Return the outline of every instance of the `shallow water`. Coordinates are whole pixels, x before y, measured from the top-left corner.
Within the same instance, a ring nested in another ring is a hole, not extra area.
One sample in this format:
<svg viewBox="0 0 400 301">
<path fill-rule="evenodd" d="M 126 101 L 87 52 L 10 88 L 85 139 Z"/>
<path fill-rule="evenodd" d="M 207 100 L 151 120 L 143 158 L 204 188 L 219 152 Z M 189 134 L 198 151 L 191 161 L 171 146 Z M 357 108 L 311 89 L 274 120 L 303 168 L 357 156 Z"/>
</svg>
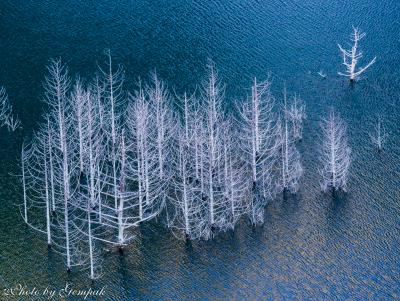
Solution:
<svg viewBox="0 0 400 301">
<path fill-rule="evenodd" d="M 214 60 L 227 87 L 227 102 L 245 97 L 253 76 L 265 79 L 270 71 L 274 79 L 274 90 L 279 103 L 284 80 L 290 93 L 298 92 L 306 103 L 308 116 L 305 126 L 305 137 L 300 146 L 305 170 L 300 192 L 296 198 L 277 199 L 266 206 L 266 224 L 254 231 L 243 221 L 234 233 L 223 234 L 208 242 L 194 242 L 190 245 L 176 239 L 156 222 L 138 229 L 138 238 L 121 257 L 117 252 L 106 253 L 103 265 L 104 277 L 92 286 L 100 288 L 106 285 L 106 300 L 400 300 L 400 194 L 400 130 L 399 126 L 400 64 L 400 2 L 395 0 L 377 1 L 368 0 L 348 1 L 187 1 L 19 1 L 3 0 L 0 4 L 0 84 L 5 85 L 25 128 L 13 136 L 1 129 L 0 137 L 0 289 L 22 283 L 43 289 L 47 286 L 62 289 L 68 281 L 75 288 L 88 288 L 91 284 L 85 271 L 75 270 L 68 276 L 60 257 L 48 251 L 43 237 L 24 226 L 16 205 L 21 203 L 18 160 L 22 139 L 36 127 L 43 107 L 40 101 L 46 64 L 51 57 L 62 57 L 73 73 L 90 76 L 103 58 L 103 50 L 110 47 L 116 61 L 125 65 L 129 88 L 138 76 L 146 77 L 153 68 L 179 93 L 185 89 L 193 91 L 204 75 L 208 57 Z M 319 132 L 318 122 L 331 106 L 335 107 L 347 122 L 353 157 L 348 193 L 336 197 L 320 193 L 317 156 Z M 377 55 L 377 62 L 366 74 L 365 79 L 352 86 L 336 75 L 342 61 L 336 43 L 345 44 L 352 25 L 359 25 L 368 35 L 360 44 L 367 59 Z M 370 143 L 368 132 L 379 114 L 383 116 L 390 135 L 385 151 L 379 154 Z M 316 73 L 322 68 L 328 75 L 324 81 Z M 14 300 L 5 296 L 0 293 L 0 300 Z M 15 300 L 30 300 L 21 296 Z"/>
</svg>

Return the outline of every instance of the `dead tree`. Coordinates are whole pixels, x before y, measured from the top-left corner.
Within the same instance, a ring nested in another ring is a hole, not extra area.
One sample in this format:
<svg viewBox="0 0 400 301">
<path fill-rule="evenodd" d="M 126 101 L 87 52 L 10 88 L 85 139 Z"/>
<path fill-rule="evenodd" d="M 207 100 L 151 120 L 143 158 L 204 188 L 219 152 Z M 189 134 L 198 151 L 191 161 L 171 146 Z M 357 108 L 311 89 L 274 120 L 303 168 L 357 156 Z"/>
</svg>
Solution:
<svg viewBox="0 0 400 301">
<path fill-rule="evenodd" d="M 172 180 L 173 193 L 168 197 L 173 206 L 173 214 L 171 219 L 168 223 L 170 228 L 175 236 L 179 238 L 193 239 L 208 239 L 211 235 L 208 217 L 208 207 L 202 198 L 200 182 L 195 178 L 194 150 L 191 146 L 190 137 L 182 127 L 177 134 L 177 139 L 178 149 L 173 158 L 175 174 Z"/>
<path fill-rule="evenodd" d="M 303 122 L 305 118 L 306 120 L 306 108 L 304 103 L 299 97 L 295 95 L 292 99 L 292 100 L 288 108 L 286 113 L 289 120 L 291 124 L 291 134 L 293 138 L 293 139 L 297 141 L 302 140 L 303 132 Z"/>
<path fill-rule="evenodd" d="M 236 224 L 242 215 L 250 213 L 250 208 L 249 204 L 253 197 L 252 192 L 252 183 L 250 175 L 239 148 L 237 147 L 240 143 L 238 130 L 234 126 L 232 117 L 226 120 L 224 130 L 222 152 L 223 161 L 222 188 L 225 205 L 225 223 L 222 223 L 220 227 L 224 230 L 227 229 L 234 229 Z"/>
<path fill-rule="evenodd" d="M 321 176 L 321 187 L 324 192 L 331 188 L 335 191 L 341 189 L 346 192 L 349 169 L 351 161 L 350 152 L 352 151 L 348 145 L 347 136 L 347 129 L 346 125 L 339 115 L 332 110 L 327 118 L 322 120 L 321 126 L 323 137 L 320 155 L 321 167 L 319 171 Z"/>
<path fill-rule="evenodd" d="M 158 180 L 160 184 L 160 190 L 162 191 L 161 200 L 162 206 L 164 206 L 166 195 L 169 189 L 168 185 L 172 176 L 171 163 L 170 165 L 168 159 L 172 153 L 171 150 L 172 135 L 175 126 L 173 123 L 172 113 L 173 115 L 171 97 L 163 81 L 160 80 L 156 72 L 153 72 L 151 79 L 151 84 L 147 86 L 146 92 L 149 105 L 150 121 L 149 127 L 157 129 L 148 133 L 153 135 L 148 137 L 151 144 L 155 145 L 157 150 L 158 164 Z"/>
<path fill-rule="evenodd" d="M 77 243 L 79 236 L 76 230 L 73 226 L 73 217 L 75 208 L 72 202 L 78 186 L 78 180 L 77 173 L 79 173 L 79 164 L 76 164 L 77 160 L 76 130 L 74 122 L 73 108 L 71 100 L 68 96 L 70 85 L 70 81 L 66 66 L 62 64 L 60 60 L 53 60 L 48 68 L 49 74 L 45 80 L 45 100 L 51 111 L 48 118 L 54 129 L 52 140 L 53 145 L 51 150 L 54 171 L 53 178 L 55 190 L 55 199 L 54 210 L 57 218 L 54 219 L 53 228 L 57 234 L 53 236 L 53 242 L 54 250 L 65 256 L 68 272 L 73 265 L 80 264 L 81 260 L 77 247 Z"/>
<path fill-rule="evenodd" d="M 108 228 L 104 227 L 105 219 L 103 216 L 103 204 L 108 203 L 104 200 L 106 197 L 104 191 L 106 184 L 103 171 L 103 165 L 108 163 L 106 147 L 103 143 L 106 138 L 105 134 L 100 125 L 100 119 L 101 103 L 97 100 L 95 84 L 87 90 L 83 90 L 81 95 L 75 93 L 75 97 L 83 97 L 82 101 L 85 105 L 81 130 L 78 126 L 78 141 L 85 150 L 85 163 L 81 166 L 81 155 L 80 158 L 80 166 L 83 167 L 83 174 L 86 178 L 80 180 L 80 184 L 79 193 L 74 201 L 78 214 L 74 214 L 74 224 L 81 234 L 83 248 L 88 256 L 83 265 L 87 265 L 90 271 L 89 275 L 92 280 L 101 277 L 101 261 L 99 249 L 97 247 L 100 242 L 104 242 L 103 238 L 108 236 L 110 232 Z"/>
<path fill-rule="evenodd" d="M 349 50 L 343 49 L 339 43 L 338 45 L 343 57 L 343 65 L 345 65 L 346 69 L 344 73 L 338 71 L 338 74 L 347 77 L 352 81 L 359 79 L 360 75 L 365 72 L 368 68 L 376 62 L 376 56 L 365 66 L 357 69 L 357 64 L 359 60 L 363 57 L 363 52 L 358 52 L 358 44 L 361 39 L 365 37 L 365 33 L 363 33 L 357 28 L 353 27 L 353 32 L 351 36 L 351 41 L 352 39 L 353 44 Z"/>
<path fill-rule="evenodd" d="M 21 125 L 20 121 L 18 117 L 14 117 L 13 113 L 13 109 L 11 104 L 9 101 L 8 96 L 4 87 L 0 87 L 0 126 L 5 126 L 7 127 L 9 131 L 14 131 L 20 127 Z"/>
<path fill-rule="evenodd" d="M 118 135 L 123 127 L 122 118 L 124 112 L 126 100 L 123 89 L 124 79 L 124 69 L 120 66 L 114 69 L 110 50 L 106 51 L 107 59 L 106 66 L 104 69 L 100 68 L 103 82 L 102 85 L 103 89 L 102 98 L 104 102 L 104 117 L 103 115 L 104 129 L 108 138 L 108 150 L 110 165 L 110 172 L 107 173 L 110 178 L 110 188 L 112 192 L 114 200 L 114 207 L 116 211 L 118 207 L 118 187 L 117 183 L 119 175 L 118 174 L 119 167 L 116 153 L 118 147 L 117 143 Z"/>
<path fill-rule="evenodd" d="M 203 165 L 202 170 L 204 178 L 204 184 L 205 188 L 203 192 L 204 201 L 208 203 L 209 211 L 209 222 L 212 230 L 216 230 L 225 224 L 225 216 L 227 203 L 222 194 L 222 188 L 223 182 L 221 181 L 223 161 L 223 139 L 225 120 L 222 104 L 224 97 L 224 87 L 220 81 L 213 63 L 208 64 L 208 79 L 204 83 L 202 91 L 202 126 L 203 128 L 200 143 L 202 146 L 201 160 Z"/>
<path fill-rule="evenodd" d="M 273 168 L 279 149 L 278 129 L 275 115 L 273 112 L 274 98 L 270 90 L 271 81 L 258 82 L 255 77 L 251 92 L 251 98 L 239 107 L 239 112 L 238 127 L 241 140 L 240 147 L 243 158 L 250 171 L 252 182 L 253 195 L 250 201 L 249 216 L 253 225 L 263 223 L 264 219 L 264 208 L 268 200 L 272 199 L 273 195 Z"/>
<path fill-rule="evenodd" d="M 378 150 L 381 151 L 382 151 L 385 143 L 388 137 L 388 134 L 384 125 L 383 125 L 381 117 L 379 117 L 377 122 L 374 127 L 374 131 L 371 133 L 369 133 L 370 138 L 373 144 L 375 144 Z"/>
<path fill-rule="evenodd" d="M 140 86 L 139 89 L 132 98 L 127 113 L 127 141 L 126 146 L 128 153 L 126 177 L 130 187 L 136 188 L 132 191 L 133 203 L 135 208 L 136 224 L 154 218 L 159 214 L 162 207 L 162 200 L 165 192 L 163 191 L 164 185 L 159 179 L 160 171 L 159 151 L 158 146 L 150 137 L 157 137 L 157 128 L 152 126 L 151 119 L 150 105 L 146 99 L 144 90 Z"/>
<path fill-rule="evenodd" d="M 280 154 L 281 167 L 280 178 L 279 178 L 277 187 L 279 192 L 284 192 L 288 191 L 292 193 L 296 193 L 298 189 L 299 184 L 299 180 L 303 172 L 303 171 L 300 159 L 300 155 L 294 143 L 295 140 L 291 134 L 289 120 L 289 112 L 291 112 L 287 109 L 286 98 L 286 88 L 284 94 L 283 124 L 279 125 L 281 156 Z"/>
</svg>

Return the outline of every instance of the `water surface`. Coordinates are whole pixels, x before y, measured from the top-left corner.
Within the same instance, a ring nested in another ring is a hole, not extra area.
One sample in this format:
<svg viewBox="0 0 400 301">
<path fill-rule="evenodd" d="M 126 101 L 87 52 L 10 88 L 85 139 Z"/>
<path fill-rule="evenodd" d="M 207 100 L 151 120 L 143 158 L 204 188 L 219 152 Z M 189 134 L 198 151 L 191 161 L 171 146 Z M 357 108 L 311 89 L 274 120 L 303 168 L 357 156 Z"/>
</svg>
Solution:
<svg viewBox="0 0 400 301">
<path fill-rule="evenodd" d="M 193 90 L 204 76 L 208 57 L 214 60 L 227 87 L 227 102 L 245 97 L 253 76 L 266 78 L 269 71 L 273 76 L 275 94 L 279 102 L 284 80 L 290 93 L 298 92 L 307 104 L 308 118 L 305 125 L 305 136 L 300 146 L 305 172 L 298 197 L 285 200 L 280 196 L 266 207 L 266 224 L 254 231 L 243 221 L 234 233 L 222 234 L 212 241 L 187 244 L 176 239 L 158 223 L 147 224 L 138 231 L 138 238 L 121 257 L 117 252 L 106 253 L 103 265 L 104 277 L 92 287 L 107 285 L 107 300 L 393 300 L 400 299 L 399 245 L 400 241 L 400 148 L 399 108 L 400 48 L 400 2 L 395 0 L 319 1 L 315 0 L 289 1 L 127 1 L 52 1 L 3 0 L 0 4 L 0 83 L 5 86 L 25 128 L 14 136 L 0 129 L 0 288 L 25 283 L 29 286 L 62 288 L 68 281 L 76 288 L 88 288 L 91 284 L 85 271 L 75 270 L 68 276 L 60 257 L 47 250 L 44 238 L 24 226 L 16 205 L 22 202 L 19 178 L 13 176 L 19 173 L 18 159 L 22 139 L 36 127 L 44 108 L 40 102 L 45 66 L 51 57 L 61 57 L 69 66 L 72 73 L 79 72 L 81 76 L 90 76 L 103 59 L 103 49 L 111 48 L 115 61 L 124 65 L 127 73 L 127 86 L 131 87 L 138 75 L 145 78 L 154 67 L 174 91 Z M 334 198 L 320 192 L 317 158 L 319 131 L 318 122 L 331 106 L 335 107 L 347 122 L 353 157 L 348 193 Z M 361 44 L 367 59 L 377 55 L 377 62 L 366 74 L 365 79 L 352 86 L 336 75 L 341 63 L 337 42 L 345 44 L 352 25 L 359 26 L 368 34 Z M 383 115 L 391 136 L 384 152 L 379 154 L 370 143 L 368 133 L 378 115 Z M 324 81 L 316 74 L 322 68 L 328 75 Z"/>
</svg>

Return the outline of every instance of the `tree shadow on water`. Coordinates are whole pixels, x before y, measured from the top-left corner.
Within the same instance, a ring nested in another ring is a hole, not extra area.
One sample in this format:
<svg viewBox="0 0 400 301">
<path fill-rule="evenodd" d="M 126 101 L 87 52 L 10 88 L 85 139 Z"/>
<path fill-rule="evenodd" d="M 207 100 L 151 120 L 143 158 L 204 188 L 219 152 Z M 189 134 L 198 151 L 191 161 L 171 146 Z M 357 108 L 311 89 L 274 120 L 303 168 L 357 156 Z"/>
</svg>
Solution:
<svg viewBox="0 0 400 301">
<path fill-rule="evenodd" d="M 349 194 L 341 190 L 337 191 L 333 191 L 326 195 L 330 197 L 330 201 L 327 208 L 327 222 L 329 226 L 334 228 L 337 230 L 343 227 L 349 218 L 347 215 L 348 211 Z"/>
<path fill-rule="evenodd" d="M 297 211 L 299 207 L 299 203 L 301 200 L 301 195 L 297 194 L 293 194 L 289 192 L 285 192 L 283 195 L 283 200 L 280 205 L 281 205 L 282 214 L 284 214 L 290 217 L 294 215 Z"/>
</svg>

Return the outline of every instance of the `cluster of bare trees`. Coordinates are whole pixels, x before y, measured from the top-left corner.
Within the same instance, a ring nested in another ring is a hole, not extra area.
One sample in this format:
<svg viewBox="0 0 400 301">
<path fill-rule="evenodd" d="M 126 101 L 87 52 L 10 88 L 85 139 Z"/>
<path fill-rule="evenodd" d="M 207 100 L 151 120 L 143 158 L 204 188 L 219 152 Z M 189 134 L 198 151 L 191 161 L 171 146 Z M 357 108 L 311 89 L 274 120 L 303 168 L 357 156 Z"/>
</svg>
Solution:
<svg viewBox="0 0 400 301">
<path fill-rule="evenodd" d="M 298 96 L 287 99 L 285 88 L 283 100 L 278 104 L 271 92 L 271 80 L 259 81 L 255 78 L 248 98 L 229 110 L 226 106 L 225 89 L 213 64 L 207 65 L 208 75 L 199 89 L 199 93 L 174 97 L 154 72 L 147 84 L 139 81 L 135 93 L 127 93 L 124 89 L 124 69 L 114 65 L 108 51 L 106 61 L 92 81 L 87 82 L 79 78 L 72 80 L 65 65 L 59 60 L 51 61 L 44 84 L 45 92 L 44 100 L 49 109 L 40 128 L 29 143 L 23 144 L 21 156 L 23 191 L 23 218 L 28 225 L 45 235 L 49 247 L 63 256 L 68 270 L 75 266 L 87 266 L 91 279 L 101 276 L 101 251 L 107 246 L 115 246 L 121 250 L 135 238 L 139 224 L 160 215 L 176 237 L 188 239 L 208 239 L 220 231 L 233 229 L 240 218 L 246 215 L 254 226 L 263 222 L 265 205 L 279 193 L 297 193 L 303 169 L 296 143 L 302 138 L 303 121 L 306 117 L 304 104 Z M 333 112 L 323 123 L 324 140 L 321 155 L 323 188 L 345 189 L 350 159 L 344 124 Z"/>
<path fill-rule="evenodd" d="M 45 117 L 46 121 L 30 143 L 23 146 L 22 153 L 22 166 L 24 197 L 24 221 L 39 231 L 46 233 L 48 245 L 65 257 L 68 270 L 73 266 L 87 264 L 90 268 L 90 277 L 94 278 L 101 273 L 96 268 L 98 259 L 96 245 L 100 243 L 107 243 L 121 248 L 134 238 L 134 229 L 139 223 L 158 215 L 165 201 L 166 185 L 170 176 L 166 162 L 168 151 L 169 128 L 164 130 L 171 124 L 168 115 L 165 91 L 160 81 L 155 76 L 151 85 L 141 88 L 135 96 L 128 95 L 135 100 L 127 107 L 127 96 L 123 90 L 124 73 L 121 67 L 113 68 L 110 54 L 106 66 L 90 84 L 84 84 L 79 78 L 72 82 L 67 69 L 59 60 L 52 62 L 48 68 L 48 75 L 45 82 L 45 101 L 51 110 Z M 45 211 L 45 225 L 38 222 L 37 215 Z"/>
<path fill-rule="evenodd" d="M 50 63 L 44 83 L 44 101 L 49 109 L 40 128 L 29 143 L 23 145 L 21 154 L 23 197 L 22 216 L 27 224 L 46 236 L 48 246 L 64 257 L 68 271 L 76 265 L 88 268 L 91 280 L 101 276 L 101 251 L 107 246 L 115 246 L 121 250 L 135 238 L 139 224 L 160 215 L 176 237 L 187 239 L 209 239 L 218 232 L 233 229 L 240 218 L 246 216 L 253 226 L 264 223 L 264 207 L 278 194 L 297 193 L 303 171 L 300 154 L 297 147 L 303 136 L 303 123 L 307 116 L 304 102 L 296 95 L 288 99 L 285 87 L 281 102 L 277 101 L 271 91 L 271 81 L 254 78 L 248 98 L 226 108 L 225 88 L 212 62 L 207 67 L 208 75 L 195 94 L 180 97 L 171 95 L 163 82 L 154 71 L 147 83 L 138 82 L 136 91 L 129 93 L 124 89 L 125 74 L 122 67 L 113 65 L 111 54 L 107 52 L 107 60 L 91 81 L 71 78 L 65 65 L 58 59 Z M 333 109 L 321 123 L 320 172 L 322 190 L 346 190 L 351 154 L 347 139 L 346 124 Z M 352 37 L 354 44 L 350 50 L 345 50 L 339 45 L 347 71 L 341 74 L 355 80 L 375 62 L 375 58 L 363 68 L 355 69 L 362 54 L 358 52 L 358 42 L 365 36 L 355 28 Z M 14 117 L 5 89 L 0 88 L 0 124 L 13 131 L 21 125 L 18 119 Z M 380 119 L 370 137 L 380 151 L 388 135 Z"/>
</svg>

